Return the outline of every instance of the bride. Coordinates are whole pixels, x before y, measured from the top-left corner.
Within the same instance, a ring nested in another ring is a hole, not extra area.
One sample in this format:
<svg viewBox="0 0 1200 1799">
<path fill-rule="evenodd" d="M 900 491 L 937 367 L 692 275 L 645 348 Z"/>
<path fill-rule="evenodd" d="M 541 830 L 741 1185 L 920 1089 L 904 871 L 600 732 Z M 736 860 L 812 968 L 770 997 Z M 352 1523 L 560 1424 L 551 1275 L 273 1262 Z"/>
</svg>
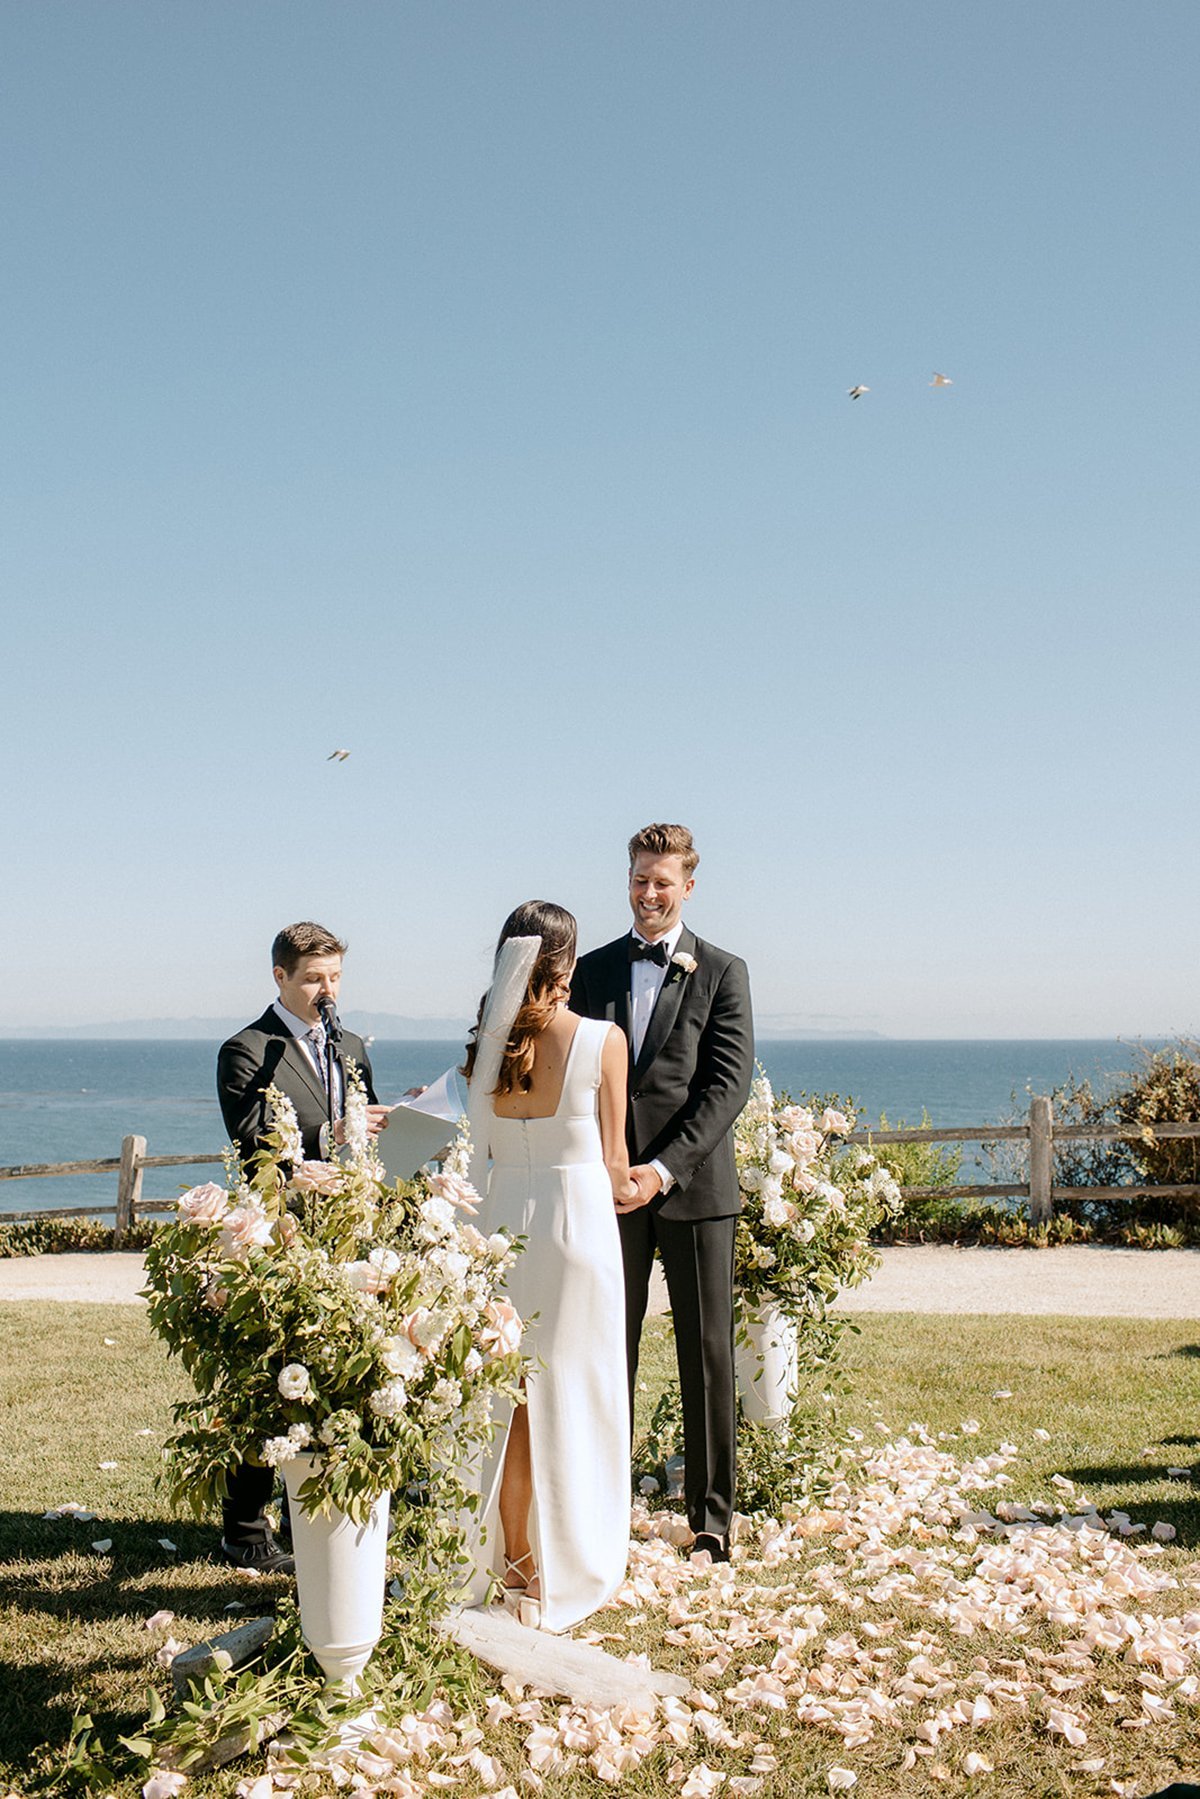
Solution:
<svg viewBox="0 0 1200 1799">
<path fill-rule="evenodd" d="M 479 1600 L 494 1575 L 505 1603 L 523 1623 L 552 1631 L 566 1630 L 609 1601 L 625 1576 L 630 1508 L 628 1411 L 622 1261 L 615 1203 L 634 1197 L 625 1139 L 627 1048 L 623 1032 L 606 1022 L 580 1018 L 566 1009 L 576 949 L 576 920 L 560 906 L 534 901 L 516 908 L 501 930 L 492 986 L 484 997 L 463 1070 L 469 1085 L 476 1186 L 486 1193 L 476 1225 L 526 1240 L 508 1277 L 508 1296 L 526 1323 L 525 1350 L 531 1360 L 523 1401 L 499 1427 L 483 1469 L 480 1512 L 475 1524 L 473 1596 Z"/>
</svg>

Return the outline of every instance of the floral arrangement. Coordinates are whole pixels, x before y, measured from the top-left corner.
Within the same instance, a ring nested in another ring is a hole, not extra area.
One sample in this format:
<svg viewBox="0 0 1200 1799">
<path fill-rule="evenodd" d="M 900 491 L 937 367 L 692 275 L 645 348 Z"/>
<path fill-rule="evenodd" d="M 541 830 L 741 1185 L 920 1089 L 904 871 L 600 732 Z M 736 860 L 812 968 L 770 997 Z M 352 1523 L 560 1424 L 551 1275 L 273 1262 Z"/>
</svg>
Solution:
<svg viewBox="0 0 1200 1799">
<path fill-rule="evenodd" d="M 733 1129 L 742 1207 L 735 1242 L 735 1281 L 742 1315 L 776 1304 L 800 1327 L 802 1341 L 806 1321 L 820 1322 L 840 1289 L 862 1284 L 879 1261 L 867 1238 L 883 1214 L 900 1207 L 900 1191 L 892 1177 L 865 1148 L 843 1142 L 855 1127 L 855 1115 L 834 1098 L 806 1104 L 775 1093 L 760 1067 L 745 1107 Z"/>
<path fill-rule="evenodd" d="M 338 1507 L 360 1521 L 381 1493 L 406 1496 L 444 1527 L 475 1501 L 458 1473 L 488 1435 L 491 1393 L 514 1393 L 521 1374 L 521 1322 L 501 1288 L 517 1249 L 504 1234 L 486 1239 L 469 1221 L 478 1197 L 465 1178 L 470 1150 L 463 1132 L 440 1172 L 389 1186 L 367 1133 L 365 1094 L 353 1074 L 348 1090 L 345 1162 L 305 1161 L 291 1102 L 274 1089 L 268 1148 L 247 1171 L 230 1157 L 228 1186 L 207 1183 L 181 1195 L 176 1219 L 158 1233 L 146 1256 L 150 1325 L 191 1374 L 198 1396 L 179 1405 L 167 1462 L 172 1495 L 199 1514 L 220 1499 L 226 1469 L 246 1457 L 276 1468 L 307 1451 L 314 1460 L 300 1497 L 308 1510 Z M 419 1506 L 434 1484 L 437 1504 Z"/>
</svg>

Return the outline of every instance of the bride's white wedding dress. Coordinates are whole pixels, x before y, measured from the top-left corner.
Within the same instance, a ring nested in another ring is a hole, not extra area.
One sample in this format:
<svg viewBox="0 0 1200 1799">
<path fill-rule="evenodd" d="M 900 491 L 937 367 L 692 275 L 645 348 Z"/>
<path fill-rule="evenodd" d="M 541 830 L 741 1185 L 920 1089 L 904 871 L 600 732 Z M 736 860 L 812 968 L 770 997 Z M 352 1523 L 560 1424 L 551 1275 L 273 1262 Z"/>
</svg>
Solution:
<svg viewBox="0 0 1200 1799">
<path fill-rule="evenodd" d="M 565 1631 L 610 1600 L 626 1574 L 630 1519 L 630 1457 L 621 1247 L 610 1179 L 603 1158 L 597 1103 L 607 1022 L 581 1018 L 568 1052 L 560 1101 L 553 1115 L 522 1120 L 497 1116 L 489 1107 L 490 1175 L 476 1225 L 487 1234 L 500 1230 L 527 1240 L 508 1277 L 508 1296 L 527 1324 L 524 1347 L 533 1364 L 526 1381 L 533 1491 L 529 1531 L 540 1584 L 542 1629 Z M 504 1419 L 482 1468 L 481 1511 L 475 1522 L 473 1598 L 482 1599 L 489 1573 L 503 1580 L 503 1543 L 498 1506 L 508 1421 Z"/>
</svg>

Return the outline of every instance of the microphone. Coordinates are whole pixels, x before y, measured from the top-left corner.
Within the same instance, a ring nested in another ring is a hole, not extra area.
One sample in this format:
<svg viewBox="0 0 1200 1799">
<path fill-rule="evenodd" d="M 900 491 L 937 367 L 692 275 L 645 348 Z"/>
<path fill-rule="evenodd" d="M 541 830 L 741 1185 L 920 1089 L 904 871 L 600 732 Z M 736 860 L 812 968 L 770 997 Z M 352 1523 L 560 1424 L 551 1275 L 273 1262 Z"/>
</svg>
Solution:
<svg viewBox="0 0 1200 1799">
<path fill-rule="evenodd" d="M 340 1043 L 342 1033 L 341 1024 L 332 998 L 323 994 L 316 1002 L 325 1030 L 327 1040 L 332 1044 Z"/>
</svg>

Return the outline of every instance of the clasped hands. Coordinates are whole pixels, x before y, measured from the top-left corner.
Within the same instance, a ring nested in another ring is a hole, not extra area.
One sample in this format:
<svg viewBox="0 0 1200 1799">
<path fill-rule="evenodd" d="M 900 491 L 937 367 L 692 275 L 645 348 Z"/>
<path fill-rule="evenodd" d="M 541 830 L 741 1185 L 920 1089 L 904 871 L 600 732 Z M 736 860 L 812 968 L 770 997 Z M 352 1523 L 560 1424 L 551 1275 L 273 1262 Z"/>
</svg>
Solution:
<svg viewBox="0 0 1200 1799">
<path fill-rule="evenodd" d="M 628 1214 L 649 1204 L 662 1189 L 662 1180 L 658 1170 L 649 1164 L 632 1166 L 629 1172 L 629 1179 L 632 1191 L 627 1197 L 614 1199 L 617 1215 Z"/>
</svg>

